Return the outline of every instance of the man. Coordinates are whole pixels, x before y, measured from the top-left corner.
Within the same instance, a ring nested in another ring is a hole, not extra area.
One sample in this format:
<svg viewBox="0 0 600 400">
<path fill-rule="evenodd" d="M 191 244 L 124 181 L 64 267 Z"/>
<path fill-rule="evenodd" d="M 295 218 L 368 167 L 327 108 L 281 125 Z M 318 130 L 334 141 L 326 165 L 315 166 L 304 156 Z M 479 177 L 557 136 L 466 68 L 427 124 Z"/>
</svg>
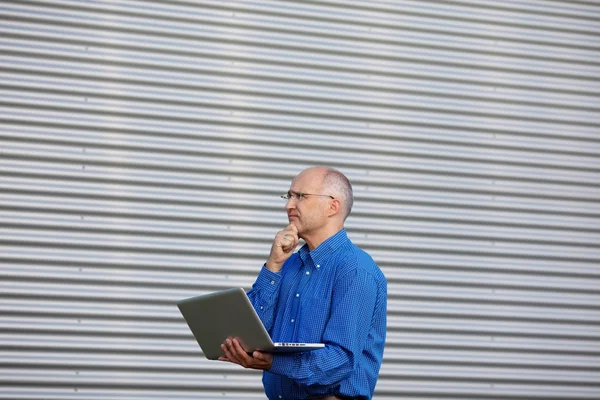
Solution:
<svg viewBox="0 0 600 400">
<path fill-rule="evenodd" d="M 343 174 L 333 168 L 315 167 L 304 170 L 292 182 L 288 193 L 282 197 L 288 201 L 285 206 L 290 224 L 275 236 L 269 256 L 248 296 L 273 340 L 277 342 L 323 342 L 326 348 L 302 353 L 274 354 L 259 352 L 246 354 L 236 339 L 227 339 L 222 348 L 226 355 L 219 360 L 236 363 L 244 367 L 263 370 L 263 383 L 269 400 L 290 399 L 372 399 L 382 360 L 386 330 L 387 283 L 383 274 L 368 254 L 351 243 L 346 234 L 344 222 L 351 210 L 353 199 L 351 184 Z M 300 237 L 306 244 L 294 253 Z"/>
</svg>

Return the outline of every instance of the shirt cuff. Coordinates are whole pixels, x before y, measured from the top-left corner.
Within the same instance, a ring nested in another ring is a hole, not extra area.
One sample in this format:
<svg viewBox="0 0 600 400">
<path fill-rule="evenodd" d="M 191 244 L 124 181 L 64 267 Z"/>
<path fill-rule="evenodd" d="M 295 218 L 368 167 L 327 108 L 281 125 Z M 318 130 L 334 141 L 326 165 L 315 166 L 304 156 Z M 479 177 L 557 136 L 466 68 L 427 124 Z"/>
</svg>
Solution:
<svg viewBox="0 0 600 400">
<path fill-rule="evenodd" d="M 281 282 L 282 277 L 280 272 L 273 272 L 268 269 L 264 264 L 256 280 L 255 285 L 256 288 L 262 291 L 275 291 L 279 286 L 280 280 Z"/>
</svg>

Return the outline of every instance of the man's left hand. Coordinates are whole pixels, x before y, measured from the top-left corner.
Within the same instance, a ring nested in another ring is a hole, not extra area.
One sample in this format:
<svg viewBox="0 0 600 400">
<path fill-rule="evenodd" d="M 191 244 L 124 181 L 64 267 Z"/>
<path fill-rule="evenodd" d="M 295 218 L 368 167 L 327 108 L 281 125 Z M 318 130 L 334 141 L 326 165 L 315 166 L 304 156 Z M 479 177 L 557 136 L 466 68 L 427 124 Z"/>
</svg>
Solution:
<svg viewBox="0 0 600 400">
<path fill-rule="evenodd" d="M 273 361 L 273 355 L 269 353 L 254 351 L 252 355 L 246 353 L 237 339 L 232 339 L 228 338 L 221 346 L 221 347 L 225 354 L 225 357 L 219 357 L 219 361 L 231 362 L 243 366 L 244 368 L 248 368 L 262 370 L 269 370 Z"/>
</svg>

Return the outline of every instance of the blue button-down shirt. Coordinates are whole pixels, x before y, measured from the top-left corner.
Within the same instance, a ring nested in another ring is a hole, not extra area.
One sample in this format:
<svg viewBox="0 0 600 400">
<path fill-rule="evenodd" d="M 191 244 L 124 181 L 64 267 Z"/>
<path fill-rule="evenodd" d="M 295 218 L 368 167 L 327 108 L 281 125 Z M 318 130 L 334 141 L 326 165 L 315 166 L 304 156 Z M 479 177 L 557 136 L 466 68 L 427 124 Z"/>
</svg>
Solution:
<svg viewBox="0 0 600 400">
<path fill-rule="evenodd" d="M 371 399 L 373 394 L 382 360 L 386 333 L 387 282 L 383 274 L 371 257 L 352 243 L 343 229 L 310 252 L 306 244 L 288 259 L 279 273 L 274 273 L 263 267 L 248 296 L 274 342 L 316 342 L 325 344 L 325 348 L 309 352 L 288 354 L 274 354 L 272 368 L 263 374 L 263 382 L 267 396 L 270 400 L 289 399 L 304 399 L 327 395 L 338 395 Z"/>
</svg>

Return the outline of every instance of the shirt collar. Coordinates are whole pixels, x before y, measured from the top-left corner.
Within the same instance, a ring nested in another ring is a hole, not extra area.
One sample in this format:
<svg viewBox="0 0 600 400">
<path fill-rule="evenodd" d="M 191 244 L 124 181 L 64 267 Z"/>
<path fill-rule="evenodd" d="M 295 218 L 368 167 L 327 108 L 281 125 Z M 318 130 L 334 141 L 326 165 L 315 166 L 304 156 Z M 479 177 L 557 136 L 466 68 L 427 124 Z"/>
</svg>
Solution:
<svg viewBox="0 0 600 400">
<path fill-rule="evenodd" d="M 309 251 L 307 243 L 299 249 L 298 252 L 301 259 L 306 263 L 308 256 L 312 260 L 314 264 L 324 264 L 324 260 L 349 240 L 345 228 L 344 228 L 327 239 L 312 251 Z"/>
</svg>

